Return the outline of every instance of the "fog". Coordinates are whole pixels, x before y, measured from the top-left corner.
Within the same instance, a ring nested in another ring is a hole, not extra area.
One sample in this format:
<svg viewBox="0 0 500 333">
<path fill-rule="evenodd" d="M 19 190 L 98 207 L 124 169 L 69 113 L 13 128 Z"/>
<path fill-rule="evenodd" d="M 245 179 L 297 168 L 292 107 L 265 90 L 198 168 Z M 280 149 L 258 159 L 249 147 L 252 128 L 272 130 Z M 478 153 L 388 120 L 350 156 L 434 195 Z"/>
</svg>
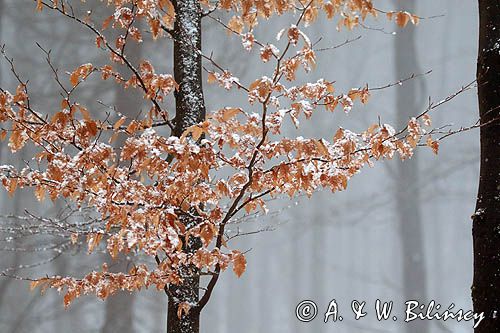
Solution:
<svg viewBox="0 0 500 333">
<path fill-rule="evenodd" d="M 472 322 L 451 320 L 404 322 L 405 302 L 414 299 L 426 304 L 433 299 L 445 309 L 454 304 L 454 309 L 471 310 L 472 257 L 471 216 L 474 211 L 479 165 L 478 131 L 467 131 L 442 140 L 438 157 L 428 148 L 418 149 L 411 160 L 382 162 L 365 169 L 351 180 L 346 191 L 333 194 L 326 190 L 294 200 L 282 199 L 270 202 L 270 213 L 230 227 L 254 234 L 237 238 L 232 245 L 247 253 L 248 268 L 240 279 L 228 271 L 222 276 L 202 317 L 201 331 L 222 333 L 285 332 L 472 332 Z M 350 113 L 321 111 L 301 123 L 300 136 L 332 138 L 339 125 L 358 132 L 377 122 L 399 124 L 425 110 L 430 101 L 437 102 L 455 93 L 475 78 L 477 46 L 477 6 L 475 1 L 381 1 L 385 9 L 406 8 L 424 18 L 417 27 L 402 30 L 382 17 L 352 31 L 336 31 L 334 23 L 323 19 L 305 30 L 313 41 L 321 40 L 317 46 L 327 48 L 348 41 L 347 45 L 318 53 L 317 68 L 309 74 L 302 73 L 299 80 L 324 78 L 335 81 L 337 91 L 364 86 L 381 87 L 416 74 L 416 78 L 373 92 L 368 105 L 355 107 Z M 153 289 L 132 295 L 122 293 L 114 300 L 103 301 L 94 297 L 81 297 L 65 310 L 61 295 L 50 289 L 41 297 L 38 291 L 30 292 L 28 282 L 4 278 L 0 282 L 0 332 L 161 332 L 165 329 L 166 295 Z M 30 80 L 30 89 L 39 108 L 48 112 L 59 103 L 58 91 L 43 52 L 36 44 L 51 50 L 51 58 L 63 74 L 83 63 L 104 63 L 106 54 L 92 47 L 94 37 L 77 25 L 48 11 L 36 13 L 33 1 L 0 0 L 0 41 L 22 75 Z M 100 265 L 99 256 L 86 256 L 84 251 L 69 250 L 60 255 L 56 252 L 9 251 L 14 247 L 36 248 L 39 238 L 11 239 L 6 232 L 0 245 L 3 250 L 0 270 L 12 268 L 16 275 L 34 277 L 56 274 L 73 274 L 78 276 Z M 203 48 L 246 82 L 267 69 L 260 61 L 241 50 L 241 42 L 207 19 Z M 447 129 L 473 125 L 478 117 L 476 91 L 472 88 L 432 111 L 433 126 Z M 2 190 L 1 215 L 22 214 L 27 211 L 56 216 L 62 205 L 47 202 L 40 206 L 27 190 L 11 198 Z M 124 93 L 97 80 L 90 81 L 79 97 L 88 103 L 95 114 L 106 111 L 105 104 L 123 103 Z M 223 105 L 244 103 L 244 95 L 206 85 L 208 111 Z M 161 71 L 172 71 L 171 46 L 147 43 L 135 51 L 138 57 L 149 57 L 165 64 Z M 304 300 L 315 301 L 319 315 L 309 323 L 296 319 L 296 306 Z M 394 302 L 394 315 L 399 318 L 378 321 L 375 315 L 375 301 Z M 11 155 L 6 144 L 1 145 L 0 164 L 21 164 L 30 155 L 27 151 Z M 273 40 L 283 25 L 263 23 L 256 32 L 261 40 Z M 16 82 L 5 60 L 0 65 L 0 86 L 15 90 Z M 336 301 L 342 321 L 324 323 L 324 316 L 332 299 Z M 351 306 L 353 300 L 366 303 L 366 317 L 355 321 Z M 56 240 L 46 235 L 40 246 L 45 247 Z M 290 126 L 284 135 L 298 135 L 298 131 Z M 2 230 L 15 223 L 4 217 Z M 99 12 L 102 5 L 95 5 L 94 15 L 106 15 Z M 125 102 L 131 108 L 140 108 L 141 104 Z M 30 269 L 18 269 L 19 265 L 32 265 Z M 288 22 L 286 16 L 277 22 Z"/>
</svg>

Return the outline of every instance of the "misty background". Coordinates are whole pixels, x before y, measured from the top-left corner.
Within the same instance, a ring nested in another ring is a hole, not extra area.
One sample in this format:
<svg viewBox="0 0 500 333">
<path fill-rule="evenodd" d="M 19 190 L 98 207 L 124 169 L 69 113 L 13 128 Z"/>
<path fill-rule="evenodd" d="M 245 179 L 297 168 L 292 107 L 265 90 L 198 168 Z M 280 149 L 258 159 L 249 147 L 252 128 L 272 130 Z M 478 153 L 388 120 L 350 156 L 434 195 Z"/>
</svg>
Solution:
<svg viewBox="0 0 500 333">
<path fill-rule="evenodd" d="M 412 299 L 428 302 L 434 300 L 445 308 L 454 303 L 456 309 L 472 309 L 470 294 L 472 265 L 471 215 L 474 211 L 479 165 L 478 131 L 469 131 L 442 141 L 438 157 L 428 148 L 419 149 L 411 160 L 382 162 L 365 169 L 351 180 L 346 191 L 334 194 L 322 190 L 312 196 L 270 203 L 271 214 L 231 226 L 244 232 L 263 231 L 236 240 L 232 246 L 247 252 L 248 269 L 239 280 L 230 270 L 224 274 L 202 316 L 201 331 L 223 333 L 336 332 L 471 332 L 472 323 L 451 321 L 429 321 L 409 324 L 403 323 L 404 301 Z M 418 26 L 401 29 L 382 17 L 352 31 L 336 31 L 334 22 L 320 18 L 316 24 L 304 29 L 313 42 L 320 40 L 317 48 L 334 46 L 350 40 L 345 46 L 318 53 L 318 66 L 312 73 L 298 77 L 312 81 L 321 78 L 334 81 L 337 93 L 364 86 L 377 87 L 432 70 L 429 74 L 390 88 L 374 91 L 367 106 L 356 105 L 348 116 L 338 109 L 333 113 L 320 110 L 308 121 L 302 120 L 299 133 L 290 125 L 285 134 L 331 138 L 339 126 L 358 132 L 377 122 L 400 125 L 426 108 L 430 99 L 436 102 L 452 94 L 475 78 L 477 46 L 477 1 L 394 0 L 377 3 L 384 9 L 402 8 L 425 18 Z M 65 311 L 61 296 L 51 289 L 42 297 L 38 291 L 30 292 L 27 282 L 1 278 L 0 283 L 0 332 L 163 332 L 165 327 L 166 295 L 152 289 L 131 295 L 124 293 L 105 301 L 92 297 L 81 297 Z M 93 47 L 94 36 L 79 25 L 47 10 L 37 14 L 32 0 L 0 0 L 0 39 L 24 79 L 29 79 L 32 98 L 41 111 L 49 113 L 57 107 L 60 97 L 43 52 L 36 44 L 51 52 L 51 59 L 62 75 L 83 63 L 104 64 L 107 54 Z M 13 199 L 1 191 L 0 269 L 23 276 L 36 277 L 54 274 L 80 275 L 100 265 L 99 256 L 88 256 L 73 249 L 59 253 L 58 235 L 45 235 L 40 246 L 36 237 L 16 237 L 15 224 L 8 215 L 29 212 L 50 216 L 61 214 L 63 203 L 39 205 L 29 191 L 18 192 Z M 229 35 L 207 18 L 203 49 L 246 83 L 267 70 L 257 57 L 242 50 L 240 39 Z M 109 83 L 91 79 L 79 91 L 80 102 L 96 115 L 113 105 L 132 114 L 143 106 L 139 98 Z M 435 127 L 451 125 L 455 128 L 472 125 L 478 118 L 476 91 L 471 89 L 430 113 Z M 171 71 L 172 52 L 170 42 L 162 39 L 162 44 L 146 42 L 129 51 L 133 59 L 152 58 L 161 72 Z M 205 84 L 208 111 L 224 105 L 236 105 L 245 102 L 244 95 Z M 309 323 L 302 323 L 294 316 L 297 304 L 306 299 L 315 301 L 319 310 L 317 318 Z M 267 24 L 263 22 L 255 32 L 259 40 L 274 41 L 277 33 L 289 21 L 284 17 Z M 396 320 L 377 322 L 374 312 L 375 299 L 394 301 Z M 0 164 L 21 165 L 31 155 L 25 150 L 12 156 L 4 142 L 0 148 Z M 13 90 L 17 84 L 6 61 L 0 61 L 0 86 Z M 323 315 L 332 299 L 337 301 L 343 321 L 323 323 Z M 352 300 L 366 301 L 367 317 L 355 322 L 350 306 Z M 100 1 L 87 1 L 86 8 L 95 8 L 92 16 L 105 17 Z M 123 258 L 113 268 L 126 270 L 128 259 Z M 102 253 L 101 261 L 111 259 Z M 27 251 L 38 246 L 38 252 Z"/>
</svg>

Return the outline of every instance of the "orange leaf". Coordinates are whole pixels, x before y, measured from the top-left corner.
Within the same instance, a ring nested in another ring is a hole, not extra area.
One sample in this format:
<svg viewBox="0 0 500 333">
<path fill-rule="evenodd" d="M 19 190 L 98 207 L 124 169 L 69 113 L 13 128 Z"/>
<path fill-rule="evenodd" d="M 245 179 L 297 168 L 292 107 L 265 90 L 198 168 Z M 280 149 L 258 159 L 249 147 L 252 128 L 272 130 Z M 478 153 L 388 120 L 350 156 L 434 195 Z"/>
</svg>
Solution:
<svg viewBox="0 0 500 333">
<path fill-rule="evenodd" d="M 104 30 L 108 27 L 112 20 L 113 20 L 114 16 L 109 16 L 108 18 L 104 20 L 102 27 L 103 31 Z"/>
<path fill-rule="evenodd" d="M 239 108 L 225 108 L 224 111 L 222 119 L 225 121 L 227 121 L 235 116 L 240 112 L 243 111 Z"/>
<path fill-rule="evenodd" d="M 323 139 L 319 139 L 321 140 L 314 140 L 316 147 L 321 154 L 325 157 L 329 157 L 330 155 L 327 147 L 323 141 Z"/>
<path fill-rule="evenodd" d="M 30 285 L 30 291 L 32 291 L 39 286 L 44 284 L 48 282 L 50 280 L 47 278 L 41 278 L 43 279 L 36 280 L 31 282 Z"/>
<path fill-rule="evenodd" d="M 87 239 L 88 245 L 88 252 L 89 254 L 93 252 L 93 251 L 99 244 L 102 238 L 103 234 L 99 233 L 95 233 L 97 234 L 90 234 Z"/>
<path fill-rule="evenodd" d="M 235 250 L 232 252 L 233 266 L 233 270 L 235 274 L 239 277 L 245 272 L 246 268 L 246 260 L 244 256 L 241 252 Z"/>
<path fill-rule="evenodd" d="M 9 195 L 13 195 L 17 187 L 18 183 L 17 179 L 11 179 L 9 183 L 8 190 Z"/>
<path fill-rule="evenodd" d="M 205 130 L 201 127 L 197 125 L 193 125 L 185 130 L 180 139 L 182 140 L 188 136 L 190 134 L 191 134 L 193 139 L 196 141 L 200 138 L 204 131 Z"/>
<path fill-rule="evenodd" d="M 244 26 L 244 24 L 242 18 L 239 16 L 233 16 L 229 22 L 228 25 L 229 29 L 236 33 L 241 34 L 243 30 Z M 231 31 L 228 32 L 231 33 Z"/>
<path fill-rule="evenodd" d="M 187 315 L 189 313 L 191 306 L 186 302 L 181 302 L 178 307 L 177 314 L 178 318 L 181 319 L 184 313 L 185 314 Z"/>
<path fill-rule="evenodd" d="M 410 19 L 411 21 L 414 25 L 418 25 L 420 21 L 420 17 L 419 17 L 415 15 L 410 15 Z"/>
<path fill-rule="evenodd" d="M 32 291 L 40 284 L 40 280 L 35 280 L 37 281 L 32 281 L 30 284 L 30 291 Z"/>
<path fill-rule="evenodd" d="M 192 136 L 195 141 L 198 141 L 199 137 L 200 138 L 204 131 L 203 128 L 202 128 L 198 126 L 194 126 L 193 130 L 192 131 Z"/>
<path fill-rule="evenodd" d="M 339 128 L 333 138 L 334 143 L 335 142 L 339 140 L 344 137 L 344 130 L 341 128 Z"/>
<path fill-rule="evenodd" d="M 396 22 L 399 27 L 405 27 L 408 23 L 410 20 L 410 14 L 406 12 L 398 12 L 396 16 Z"/>
<path fill-rule="evenodd" d="M 126 119 L 126 117 L 122 116 L 124 117 L 122 117 L 114 124 L 113 129 L 116 130 L 120 128 L 120 126 L 122 126 Z"/>
<path fill-rule="evenodd" d="M 78 105 L 78 108 L 81 113 L 83 117 L 86 121 L 90 121 L 91 119 L 91 118 L 90 114 L 86 108 Z"/>
<path fill-rule="evenodd" d="M 39 185 L 40 186 L 37 186 L 34 192 L 36 197 L 39 202 L 43 201 L 45 197 L 45 191 L 43 187 Z"/>
<path fill-rule="evenodd" d="M 424 114 L 422 118 L 423 120 L 424 125 L 427 126 L 432 126 L 432 121 L 429 115 L 428 114 Z"/>
<path fill-rule="evenodd" d="M 213 72 L 210 72 L 208 73 L 207 82 L 210 84 L 217 82 L 217 78 Z"/>
<path fill-rule="evenodd" d="M 79 73 L 77 71 L 73 72 L 70 76 L 70 81 L 73 87 L 74 87 L 78 84 L 79 80 Z"/>
<path fill-rule="evenodd" d="M 434 154 L 436 154 L 437 156 L 439 149 L 439 142 L 434 140 L 433 140 L 431 136 L 428 136 L 426 143 L 428 147 L 429 147 L 433 150 Z"/>
<path fill-rule="evenodd" d="M 216 233 L 215 227 L 213 224 L 205 223 L 201 228 L 200 233 L 200 237 L 204 245 L 204 246 L 208 246 L 210 244 Z"/>
</svg>

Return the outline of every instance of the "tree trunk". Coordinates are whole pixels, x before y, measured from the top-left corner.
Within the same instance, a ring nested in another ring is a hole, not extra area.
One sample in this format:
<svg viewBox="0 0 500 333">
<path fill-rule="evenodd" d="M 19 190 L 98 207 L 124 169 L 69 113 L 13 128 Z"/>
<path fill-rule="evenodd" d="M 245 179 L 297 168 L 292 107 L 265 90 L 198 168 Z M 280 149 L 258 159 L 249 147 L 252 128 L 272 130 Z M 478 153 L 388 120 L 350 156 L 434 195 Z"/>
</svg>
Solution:
<svg viewBox="0 0 500 333">
<path fill-rule="evenodd" d="M 173 34 L 174 42 L 174 75 L 179 88 L 175 95 L 176 106 L 175 127 L 173 135 L 180 136 L 187 128 L 204 120 L 205 116 L 205 105 L 202 84 L 201 29 L 202 12 L 199 0 L 174 1 L 176 16 Z M 177 285 L 169 286 L 169 294 L 167 326 L 167 333 L 199 333 L 200 319 L 200 313 L 194 308 L 181 318 L 177 317 L 179 304 L 186 302 L 191 305 L 197 304 L 199 297 L 199 286 L 200 280 L 199 269 L 193 266 L 182 268 L 181 275 L 184 283 Z M 184 242 L 184 251 L 191 254 L 201 247 L 200 240 L 194 237 L 190 237 L 188 242 Z M 194 221 L 187 220 L 183 221 L 189 229 Z"/>
<path fill-rule="evenodd" d="M 121 290 L 118 294 L 114 295 L 107 300 L 105 306 L 104 322 L 100 332 L 105 333 L 110 333 L 114 332 L 127 333 L 137 332 L 134 329 L 134 310 L 133 312 L 135 295 Z M 126 265 L 118 265 L 122 267 Z"/>
<path fill-rule="evenodd" d="M 396 170 L 397 175 L 395 193 L 396 208 L 399 224 L 399 231 L 402 249 L 403 296 L 405 300 L 418 300 L 422 302 L 427 302 L 426 270 L 423 237 L 423 231 L 420 207 L 420 192 L 418 182 L 419 176 L 417 156 L 413 156 L 411 160 L 397 163 Z M 420 71 L 416 52 L 415 29 L 412 25 L 400 30 L 395 37 L 395 67 L 396 75 L 400 78 Z M 404 88 L 396 96 L 397 123 L 399 127 L 405 126 L 410 118 L 417 113 L 419 105 L 418 101 L 423 94 L 424 87 L 418 85 L 417 81 L 406 82 Z M 410 323 L 404 326 L 407 333 L 429 332 L 429 322 L 424 320 Z M 397 5 L 403 10 L 414 12 L 416 7 L 413 1 L 398 2 Z"/>
<path fill-rule="evenodd" d="M 123 291 L 106 299 L 104 319 L 103 325 L 101 328 L 101 333 L 119 332 L 122 333 L 132 333 L 137 331 L 134 328 L 134 306 L 136 298 L 136 294 Z M 142 93 L 136 90 L 130 89 L 125 90 L 122 86 L 118 85 L 115 87 L 114 105 L 120 114 L 130 119 L 135 119 L 141 112 L 141 108 L 143 105 L 143 100 Z M 129 39 L 126 44 L 124 52 L 128 60 L 137 65 L 142 59 L 142 44 Z M 124 253 L 118 256 L 119 264 L 113 263 L 113 269 L 119 272 L 126 272 L 130 269 L 132 264 Z M 114 145 L 116 147 L 123 147 L 127 136 L 119 136 Z M 118 68 L 124 75 L 128 70 L 125 65 Z M 105 255 L 104 261 L 111 261 L 110 255 Z"/>
<path fill-rule="evenodd" d="M 205 119 L 205 105 L 202 84 L 201 29 L 202 10 L 198 0 L 185 0 L 183 1 L 175 1 L 176 19 L 173 33 L 174 39 L 174 74 L 176 82 L 179 84 L 179 90 L 175 93 L 176 105 L 176 123 L 174 135 L 179 136 L 189 127 L 202 121 Z"/>
<path fill-rule="evenodd" d="M 5 305 L 3 300 L 4 298 L 5 292 L 7 288 L 9 283 L 11 282 L 10 279 L 1 279 L 4 281 L 0 281 L 0 308 Z M 2 31 L 3 26 L 2 25 L 2 16 L 3 12 L 4 2 L 3 0 L 0 0 L 0 44 L 3 44 L 4 42 Z M 5 147 L 5 145 L 1 145 L 3 146 L 0 146 L 0 160 L 2 160 L 2 154 Z M 3 192 L 0 196 L 2 202 L 6 202 L 5 201 L 4 197 L 7 195 Z M 0 67 L 0 86 L 2 83 L 2 71 Z M 6 207 L 0 207 L 4 212 L 5 208 Z"/>
<path fill-rule="evenodd" d="M 480 138 L 481 154 L 479 187 L 475 213 L 473 219 L 474 273 L 472 296 L 475 313 L 483 312 L 486 317 L 475 330 L 476 333 L 496 332 L 500 331 L 500 203 L 500 124 L 497 120 L 500 116 L 500 46 L 500 3 L 496 0 L 479 0 L 479 47 L 477 69 L 477 77 L 480 121 L 482 126 L 480 130 Z"/>
</svg>

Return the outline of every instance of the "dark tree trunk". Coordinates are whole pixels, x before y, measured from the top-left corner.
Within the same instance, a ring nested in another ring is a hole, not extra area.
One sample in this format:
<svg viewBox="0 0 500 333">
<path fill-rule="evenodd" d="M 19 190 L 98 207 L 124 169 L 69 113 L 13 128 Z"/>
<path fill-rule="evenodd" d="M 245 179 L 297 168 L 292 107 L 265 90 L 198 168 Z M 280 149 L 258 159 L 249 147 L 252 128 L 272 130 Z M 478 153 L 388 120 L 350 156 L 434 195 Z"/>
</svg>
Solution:
<svg viewBox="0 0 500 333">
<path fill-rule="evenodd" d="M 498 119 L 500 115 L 500 16 L 500 2 L 496 0 L 479 0 L 479 47 L 477 69 L 479 112 L 481 124 L 480 135 L 481 154 L 479 187 L 475 213 L 473 219 L 474 273 L 472 296 L 475 313 L 483 312 L 486 317 L 475 330 L 476 333 L 500 332 L 500 198 L 500 123 Z"/>
<path fill-rule="evenodd" d="M 205 119 L 205 105 L 202 84 L 202 71 L 201 42 L 201 26 L 202 12 L 199 1 L 193 0 L 175 1 L 176 19 L 173 33 L 174 39 L 174 73 L 176 82 L 179 84 L 179 89 L 176 95 L 176 123 L 174 135 L 179 136 L 189 127 Z"/>
<path fill-rule="evenodd" d="M 423 239 L 423 231 L 420 207 L 420 192 L 418 184 L 418 159 L 414 155 L 411 159 L 397 164 L 396 175 L 397 175 L 395 192 L 396 200 L 396 211 L 399 222 L 399 231 L 402 249 L 403 296 L 405 300 L 418 300 L 422 302 L 427 302 L 426 270 Z M 409 25 L 396 33 L 394 49 L 395 53 L 395 65 L 396 75 L 400 78 L 419 71 L 419 65 L 417 59 L 415 35 L 415 28 Z M 411 117 L 415 115 L 418 111 L 420 97 L 424 95 L 424 87 L 418 85 L 418 80 L 407 82 L 396 98 L 397 122 L 399 127 L 405 126 Z M 420 333 L 429 331 L 429 321 L 416 321 L 406 325 L 404 330 L 408 333 Z M 415 3 L 411 1 L 397 2 L 405 10 L 415 13 Z"/>
<path fill-rule="evenodd" d="M 175 125 L 174 136 L 180 136 L 188 127 L 205 120 L 205 105 L 202 84 L 202 58 L 200 53 L 201 47 L 201 26 L 202 12 L 199 0 L 180 0 L 174 2 L 176 17 L 173 34 L 174 40 L 174 77 L 179 86 L 179 90 L 175 93 L 176 107 Z M 189 266 L 182 269 L 181 273 L 183 280 L 183 284 L 169 287 L 169 294 L 167 326 L 168 333 L 199 333 L 200 319 L 200 311 L 193 309 L 179 319 L 178 314 L 179 304 L 186 302 L 191 305 L 197 304 L 199 299 L 200 272 L 195 266 Z M 199 240 L 192 236 L 188 242 L 184 242 L 184 250 L 188 253 L 192 253 L 202 246 Z M 186 220 L 185 224 L 189 228 L 194 221 Z"/>
</svg>

